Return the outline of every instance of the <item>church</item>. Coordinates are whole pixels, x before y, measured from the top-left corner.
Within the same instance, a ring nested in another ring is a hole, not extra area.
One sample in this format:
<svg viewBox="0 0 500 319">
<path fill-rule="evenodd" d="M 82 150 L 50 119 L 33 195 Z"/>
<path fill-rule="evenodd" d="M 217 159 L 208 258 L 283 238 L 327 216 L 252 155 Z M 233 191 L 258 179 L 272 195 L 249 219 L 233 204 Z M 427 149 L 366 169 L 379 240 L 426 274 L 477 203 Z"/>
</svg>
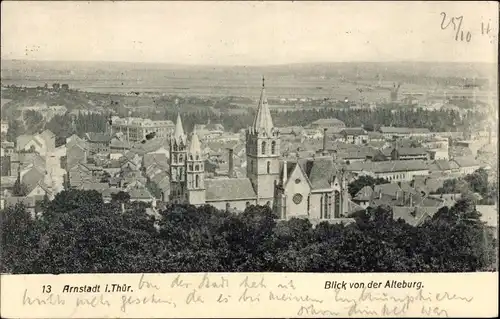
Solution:
<svg viewBox="0 0 500 319">
<path fill-rule="evenodd" d="M 208 204 L 224 210 L 242 211 L 249 205 L 269 205 L 281 219 L 289 219 L 294 217 L 321 220 L 343 219 L 350 212 L 361 208 L 350 200 L 347 185 L 347 176 L 341 166 L 334 162 L 333 157 L 326 155 L 308 159 L 299 159 L 289 160 L 282 158 L 280 150 L 280 133 L 273 123 L 265 92 L 264 78 L 256 115 L 252 124 L 246 131 L 247 175 L 243 178 L 230 176 L 222 178 L 206 178 L 201 144 L 195 131 L 188 137 L 184 132 L 181 118 L 178 114 L 174 132 L 170 138 L 170 166 L 171 186 L 170 201 L 177 203 L 187 203 L 198 206 Z"/>
</svg>

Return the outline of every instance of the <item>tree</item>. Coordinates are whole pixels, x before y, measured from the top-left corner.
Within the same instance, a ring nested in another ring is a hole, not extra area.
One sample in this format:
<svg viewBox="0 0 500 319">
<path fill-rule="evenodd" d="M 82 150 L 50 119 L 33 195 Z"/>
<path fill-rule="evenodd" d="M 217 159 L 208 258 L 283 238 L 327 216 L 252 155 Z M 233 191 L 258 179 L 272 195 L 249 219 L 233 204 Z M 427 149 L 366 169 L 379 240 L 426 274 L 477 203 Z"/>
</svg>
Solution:
<svg viewBox="0 0 500 319">
<path fill-rule="evenodd" d="M 33 219 L 31 215 L 21 203 L 16 205 L 8 207 L 0 212 L 0 231 L 2 251 L 2 258 L 0 258 L 0 271 L 4 273 L 30 273 L 36 271 L 33 261 L 36 257 L 35 254 L 39 236 L 38 225 L 37 221 Z"/>
<path fill-rule="evenodd" d="M 128 203 L 130 200 L 130 194 L 126 192 L 122 191 L 118 191 L 120 192 L 111 195 L 111 198 L 112 202 L 116 202 L 121 204 Z"/>
<path fill-rule="evenodd" d="M 366 186 L 370 186 L 373 189 L 375 185 L 386 184 L 390 182 L 385 179 L 381 178 L 374 178 L 370 176 L 360 176 L 355 180 L 348 185 L 348 190 L 351 197 L 354 197 L 360 190 Z"/>
<path fill-rule="evenodd" d="M 483 196 L 488 196 L 488 174 L 485 169 L 481 168 L 470 174 L 465 176 L 464 180 L 469 184 L 470 189 L 474 192 L 481 194 Z"/>
<path fill-rule="evenodd" d="M 45 204 L 42 216 L 33 218 L 22 205 L 10 206 L 0 212 L 0 229 L 3 252 L 0 271 L 11 273 L 54 273 L 167 272 L 233 272 L 237 271 L 270 272 L 444 272 L 490 270 L 496 259 L 494 238 L 480 218 L 473 202 L 467 199 L 459 201 L 455 206 L 442 208 L 420 226 L 416 227 L 395 219 L 390 207 L 375 207 L 356 214 L 355 222 L 348 224 L 333 224 L 323 221 L 314 228 L 310 220 L 293 218 L 285 221 L 275 219 L 270 208 L 266 206 L 248 206 L 243 213 L 235 214 L 207 205 L 201 206 L 168 204 L 158 217 L 150 216 L 143 203 L 131 203 L 126 211 L 121 211 L 115 202 L 127 201 L 126 195 L 115 196 L 113 203 L 103 204 L 102 195 L 95 191 L 70 190 L 58 193 L 53 200 Z"/>
</svg>

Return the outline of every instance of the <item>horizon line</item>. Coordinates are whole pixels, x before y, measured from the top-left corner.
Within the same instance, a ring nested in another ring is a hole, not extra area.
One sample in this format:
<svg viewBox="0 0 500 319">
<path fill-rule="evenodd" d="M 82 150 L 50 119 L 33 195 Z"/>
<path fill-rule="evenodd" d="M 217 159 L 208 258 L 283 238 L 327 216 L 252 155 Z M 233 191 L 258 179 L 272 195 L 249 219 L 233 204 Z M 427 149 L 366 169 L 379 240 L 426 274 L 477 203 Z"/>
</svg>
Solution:
<svg viewBox="0 0 500 319">
<path fill-rule="evenodd" d="M 418 60 L 402 60 L 380 61 L 369 61 L 365 60 L 353 61 L 326 61 L 304 62 L 271 63 L 269 64 L 219 64 L 197 63 L 187 63 L 165 62 L 132 61 L 120 61 L 98 60 L 59 60 L 37 59 L 7 58 L 0 58 L 0 61 L 25 62 L 43 62 L 66 63 L 104 63 L 117 64 L 121 63 L 128 64 L 146 64 L 169 65 L 189 67 L 269 67 L 295 65 L 331 64 L 368 63 L 425 63 L 430 64 L 434 63 L 451 64 L 486 64 L 497 65 L 499 63 L 482 61 L 442 61 L 436 60 L 432 61 Z"/>
</svg>

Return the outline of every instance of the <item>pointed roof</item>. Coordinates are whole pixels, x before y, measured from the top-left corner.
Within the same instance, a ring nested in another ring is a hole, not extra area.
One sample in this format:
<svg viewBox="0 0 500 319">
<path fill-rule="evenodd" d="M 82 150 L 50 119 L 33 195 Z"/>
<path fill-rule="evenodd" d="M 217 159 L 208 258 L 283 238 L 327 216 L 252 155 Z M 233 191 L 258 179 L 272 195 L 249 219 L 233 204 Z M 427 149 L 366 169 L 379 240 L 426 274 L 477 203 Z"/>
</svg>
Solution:
<svg viewBox="0 0 500 319">
<path fill-rule="evenodd" d="M 252 127 L 257 132 L 261 132 L 259 131 L 265 132 L 269 135 L 271 135 L 271 131 L 273 127 L 272 119 L 267 100 L 265 93 L 265 82 L 264 84 L 265 79 L 263 77 L 262 82 L 262 89 L 260 98 L 257 111 Z"/>
<path fill-rule="evenodd" d="M 185 136 L 183 128 L 182 121 L 180 115 L 180 113 L 178 113 L 177 119 L 174 132 L 174 137 L 177 141 L 178 140 L 181 138 L 183 139 Z"/>
<path fill-rule="evenodd" d="M 201 145 L 198 137 L 196 133 L 196 131 L 193 131 L 189 148 L 189 153 L 194 154 L 201 154 Z"/>
</svg>

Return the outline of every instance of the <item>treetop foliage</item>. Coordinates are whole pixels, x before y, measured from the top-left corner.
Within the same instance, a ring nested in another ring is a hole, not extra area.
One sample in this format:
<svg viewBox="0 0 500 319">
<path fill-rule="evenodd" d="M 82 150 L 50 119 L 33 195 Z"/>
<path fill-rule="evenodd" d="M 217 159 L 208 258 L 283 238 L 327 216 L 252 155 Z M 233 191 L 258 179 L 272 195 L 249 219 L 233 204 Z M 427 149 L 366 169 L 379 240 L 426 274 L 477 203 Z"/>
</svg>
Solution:
<svg viewBox="0 0 500 319">
<path fill-rule="evenodd" d="M 473 203 L 467 200 L 459 201 L 454 207 L 441 209 L 435 216 L 419 227 L 413 227 L 401 220 L 395 221 L 389 207 L 370 208 L 356 216 L 356 222 L 348 225 L 321 222 L 315 228 L 307 219 L 276 220 L 268 206 L 250 206 L 241 214 L 226 212 L 210 206 L 170 205 L 160 212 L 161 218 L 157 220 L 148 214 L 145 206 L 117 196 L 109 203 L 104 203 L 100 194 L 95 191 L 70 190 L 59 193 L 54 199 L 43 206 L 43 214 L 33 219 L 22 205 L 10 206 L 0 212 L 3 249 L 1 271 L 8 273 L 74 273 L 145 272 L 394 272 L 441 272 L 489 270 L 495 259 L 495 242 L 481 221 Z M 122 210 L 122 202 L 126 209 Z"/>
</svg>

